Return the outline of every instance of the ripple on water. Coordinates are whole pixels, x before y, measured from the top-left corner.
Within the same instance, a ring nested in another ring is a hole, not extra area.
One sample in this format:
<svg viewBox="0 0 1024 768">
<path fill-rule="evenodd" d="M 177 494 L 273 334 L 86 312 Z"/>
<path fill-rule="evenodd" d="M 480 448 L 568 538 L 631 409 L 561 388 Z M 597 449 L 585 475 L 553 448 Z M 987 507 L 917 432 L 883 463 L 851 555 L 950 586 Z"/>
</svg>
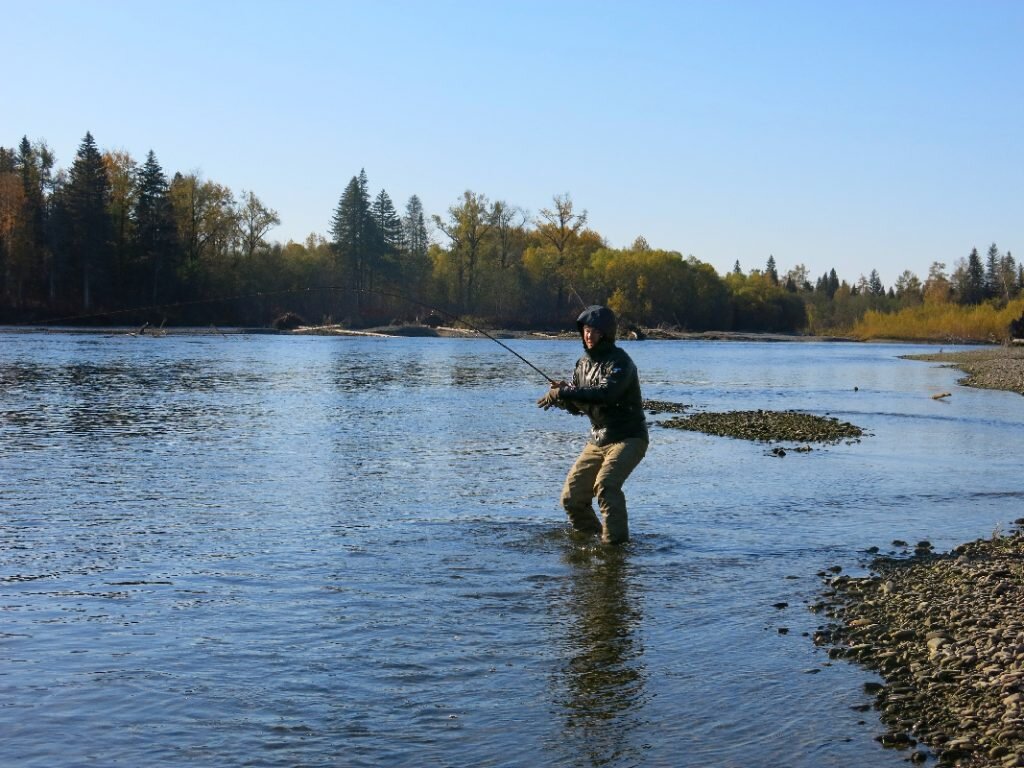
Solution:
<svg viewBox="0 0 1024 768">
<path fill-rule="evenodd" d="M 864 703 L 859 670 L 830 664 L 806 637 L 819 619 L 804 608 L 818 586 L 816 573 L 832 565 L 859 568 L 869 546 L 928 538 L 937 545 L 975 537 L 1020 514 L 1013 459 L 981 454 L 981 445 L 1003 445 L 1009 457 L 1021 454 L 1022 418 L 982 392 L 938 405 L 920 393 L 947 374 L 888 359 L 899 347 L 774 345 L 769 356 L 748 345 L 662 343 L 629 347 L 659 399 L 727 410 L 790 408 L 868 419 L 872 440 L 780 460 L 736 441 L 660 429 L 628 487 L 633 541 L 615 550 L 569 536 L 557 503 L 562 480 L 583 438 L 583 421 L 534 409 L 537 385 L 497 357 L 493 343 L 391 340 L 386 343 L 311 338 L 93 339 L 6 337 L 0 371 L 0 479 L 0 536 L 0 590 L 4 756 L 22 766 L 47 766 L 66 758 L 103 765 L 690 765 L 897 766 L 904 760 L 877 747 L 874 717 L 849 709 Z M 537 341 L 528 351 L 550 369 L 570 369 L 579 346 Z M 849 383 L 869 380 L 856 399 Z"/>
</svg>

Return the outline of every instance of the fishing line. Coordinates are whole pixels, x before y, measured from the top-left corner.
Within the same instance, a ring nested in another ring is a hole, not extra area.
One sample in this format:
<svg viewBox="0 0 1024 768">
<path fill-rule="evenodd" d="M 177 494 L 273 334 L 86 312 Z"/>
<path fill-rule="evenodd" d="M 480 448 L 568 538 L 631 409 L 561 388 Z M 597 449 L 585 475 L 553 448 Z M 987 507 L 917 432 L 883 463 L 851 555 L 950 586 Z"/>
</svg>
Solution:
<svg viewBox="0 0 1024 768">
<path fill-rule="evenodd" d="M 521 354 L 486 331 L 460 316 L 404 294 L 374 289 L 335 285 L 328 285 L 264 292 L 257 292 L 232 296 L 164 303 L 84 314 L 71 315 L 31 322 L 15 323 L 15 326 L 40 325 L 49 325 L 57 323 L 79 321 L 126 314 L 138 314 L 160 310 L 175 309 L 211 303 L 236 301 L 285 295 L 309 293 L 325 291 L 336 292 L 344 291 L 360 294 L 370 294 L 395 299 L 416 305 L 460 324 L 494 342 L 538 373 L 551 385 L 558 382 Z"/>
</svg>

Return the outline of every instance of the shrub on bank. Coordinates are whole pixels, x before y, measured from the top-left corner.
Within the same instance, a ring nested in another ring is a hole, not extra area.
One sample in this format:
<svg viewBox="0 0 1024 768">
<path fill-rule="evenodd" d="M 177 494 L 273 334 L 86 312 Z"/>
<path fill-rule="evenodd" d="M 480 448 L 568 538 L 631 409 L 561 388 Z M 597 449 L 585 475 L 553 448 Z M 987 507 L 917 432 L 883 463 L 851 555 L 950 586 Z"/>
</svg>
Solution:
<svg viewBox="0 0 1024 768">
<path fill-rule="evenodd" d="M 1017 299 L 1000 306 L 990 303 L 974 305 L 963 305 L 948 303 L 928 303 L 904 309 L 895 313 L 884 313 L 874 310 L 867 311 L 854 327 L 851 335 L 864 340 L 885 338 L 921 341 L 999 343 L 1008 340 L 1010 324 L 1024 313 L 1024 299 Z"/>
</svg>

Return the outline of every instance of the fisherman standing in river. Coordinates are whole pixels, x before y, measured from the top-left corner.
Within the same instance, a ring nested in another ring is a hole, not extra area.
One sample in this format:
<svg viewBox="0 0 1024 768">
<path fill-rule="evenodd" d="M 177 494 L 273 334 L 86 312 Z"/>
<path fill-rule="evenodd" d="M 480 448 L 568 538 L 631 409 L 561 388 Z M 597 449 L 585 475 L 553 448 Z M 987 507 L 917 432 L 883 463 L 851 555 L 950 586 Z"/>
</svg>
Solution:
<svg viewBox="0 0 1024 768">
<path fill-rule="evenodd" d="M 575 530 L 583 534 L 600 535 L 603 543 L 620 544 L 629 540 L 628 519 L 623 484 L 645 455 L 649 441 L 637 368 L 629 355 L 615 344 L 616 318 L 612 310 L 602 306 L 590 306 L 579 315 L 577 323 L 585 351 L 576 364 L 571 383 L 557 382 L 537 403 L 544 409 L 559 407 L 575 414 L 587 415 L 591 423 L 591 437 L 568 474 L 563 488 L 561 501 Z M 592 502 L 596 495 L 601 514 L 600 521 L 595 513 Z"/>
</svg>

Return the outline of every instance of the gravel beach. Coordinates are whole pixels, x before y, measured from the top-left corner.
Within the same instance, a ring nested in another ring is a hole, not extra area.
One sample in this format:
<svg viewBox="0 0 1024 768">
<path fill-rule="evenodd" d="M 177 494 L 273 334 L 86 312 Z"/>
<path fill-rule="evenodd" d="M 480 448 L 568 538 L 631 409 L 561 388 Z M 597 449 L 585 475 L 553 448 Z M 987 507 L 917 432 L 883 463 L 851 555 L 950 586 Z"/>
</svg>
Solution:
<svg viewBox="0 0 1024 768">
<path fill-rule="evenodd" d="M 933 354 L 907 356 L 907 359 L 943 363 L 963 370 L 968 375 L 958 383 L 966 386 L 1011 391 L 1024 395 L 1024 346 L 1001 346 L 953 353 L 942 352 Z"/>
<path fill-rule="evenodd" d="M 1019 531 L 962 545 L 947 554 L 935 555 L 927 541 L 918 543 L 913 556 L 879 558 L 872 565 L 872 575 L 861 578 L 830 577 L 825 602 L 815 606 L 836 620 L 815 633 L 814 643 L 829 647 L 830 657 L 848 659 L 880 673 L 886 683 L 865 685 L 875 696 L 880 718 L 889 730 L 877 738 L 887 747 L 910 750 L 910 762 L 925 762 L 935 755 L 941 764 L 968 766 L 1024 766 L 1024 534 Z"/>
</svg>

